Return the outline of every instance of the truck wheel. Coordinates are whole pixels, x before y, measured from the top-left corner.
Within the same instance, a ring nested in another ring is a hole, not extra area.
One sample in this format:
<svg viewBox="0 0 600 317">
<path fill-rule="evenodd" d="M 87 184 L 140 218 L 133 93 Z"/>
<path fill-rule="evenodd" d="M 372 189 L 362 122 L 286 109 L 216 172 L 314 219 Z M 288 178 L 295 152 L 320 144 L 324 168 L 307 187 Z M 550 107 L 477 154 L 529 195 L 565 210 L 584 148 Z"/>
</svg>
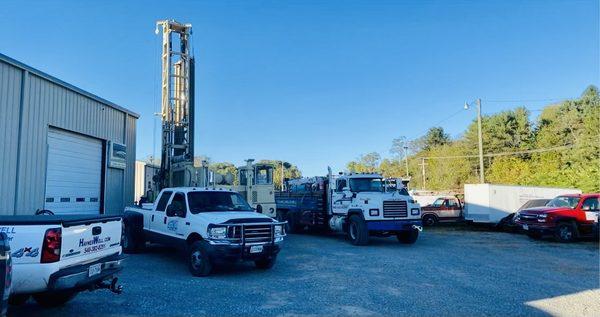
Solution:
<svg viewBox="0 0 600 317">
<path fill-rule="evenodd" d="M 254 261 L 255 262 L 255 266 L 259 269 L 263 269 L 264 270 L 272 268 L 276 262 L 276 260 L 277 256 L 269 256 L 271 257 L 267 257 L 259 259 Z"/>
<path fill-rule="evenodd" d="M 124 253 L 132 254 L 133 253 L 138 253 L 144 250 L 145 242 L 144 238 L 140 235 L 135 233 L 131 226 L 123 224 L 121 244 Z"/>
<path fill-rule="evenodd" d="M 556 240 L 556 241 L 564 243 L 573 242 L 577 237 L 577 230 L 574 224 L 569 222 L 561 222 L 556 226 L 554 236 Z"/>
<path fill-rule="evenodd" d="M 397 234 L 397 238 L 400 243 L 409 244 L 413 244 L 417 241 L 419 234 L 419 230 L 415 229 L 412 229 L 408 231 L 398 232 Z"/>
<path fill-rule="evenodd" d="M 348 230 L 347 234 L 352 244 L 357 245 L 367 245 L 369 241 L 369 235 L 368 230 L 364 221 L 360 217 L 356 215 L 352 215 L 349 220 Z"/>
<path fill-rule="evenodd" d="M 432 226 L 436 224 L 438 220 L 437 219 L 434 215 L 425 215 L 422 220 L 424 226 Z"/>
<path fill-rule="evenodd" d="M 69 290 L 71 291 L 61 291 L 47 292 L 35 294 L 34 293 L 33 297 L 38 304 L 45 307 L 55 307 L 63 305 L 75 297 L 79 293 L 76 291 Z"/>
<path fill-rule="evenodd" d="M 20 294 L 16 295 L 11 295 L 9 298 L 8 303 L 11 305 L 16 306 L 20 306 L 26 303 L 30 296 L 29 294 Z"/>
<path fill-rule="evenodd" d="M 197 241 L 192 243 L 189 249 L 188 258 L 188 263 L 189 269 L 192 275 L 201 277 L 203 276 L 207 276 L 211 273 L 212 269 L 212 263 L 211 263 L 206 249 L 201 241 Z"/>
<path fill-rule="evenodd" d="M 277 211 L 277 217 L 278 221 L 287 221 L 285 228 L 286 233 L 294 234 L 301 233 L 303 228 L 297 222 L 296 217 L 294 217 L 294 214 L 289 215 L 291 214 L 288 212 Z"/>
</svg>

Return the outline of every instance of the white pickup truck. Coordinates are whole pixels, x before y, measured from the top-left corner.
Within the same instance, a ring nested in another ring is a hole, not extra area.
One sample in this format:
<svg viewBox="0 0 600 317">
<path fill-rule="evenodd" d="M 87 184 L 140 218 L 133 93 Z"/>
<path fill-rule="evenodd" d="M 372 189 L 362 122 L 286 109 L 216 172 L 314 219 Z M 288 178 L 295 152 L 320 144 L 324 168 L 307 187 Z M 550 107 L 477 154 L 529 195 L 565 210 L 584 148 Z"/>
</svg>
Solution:
<svg viewBox="0 0 600 317">
<path fill-rule="evenodd" d="M 241 260 L 253 260 L 258 268 L 269 269 L 274 265 L 285 235 L 285 222 L 279 222 L 263 214 L 255 212 L 240 194 L 231 190 L 203 188 L 179 187 L 177 188 L 166 188 L 161 191 L 155 203 L 145 208 L 126 207 L 124 216 L 125 226 L 123 245 L 126 252 L 135 252 L 144 247 L 147 241 L 159 243 L 175 247 L 187 253 L 189 270 L 195 276 L 205 276 L 210 274 L 214 264 L 221 262 L 233 262 Z"/>
<path fill-rule="evenodd" d="M 92 215 L 60 216 L 50 215 L 46 216 L 0 216 L 0 232 L 5 233 L 10 244 L 12 263 L 12 285 L 9 302 L 15 305 L 24 304 L 31 295 L 41 306 L 57 306 L 65 303 L 77 295 L 80 291 L 107 288 L 117 293 L 121 293 L 121 287 L 117 285 L 116 273 L 120 271 L 122 257 L 121 240 L 122 224 L 121 217 Z"/>
</svg>

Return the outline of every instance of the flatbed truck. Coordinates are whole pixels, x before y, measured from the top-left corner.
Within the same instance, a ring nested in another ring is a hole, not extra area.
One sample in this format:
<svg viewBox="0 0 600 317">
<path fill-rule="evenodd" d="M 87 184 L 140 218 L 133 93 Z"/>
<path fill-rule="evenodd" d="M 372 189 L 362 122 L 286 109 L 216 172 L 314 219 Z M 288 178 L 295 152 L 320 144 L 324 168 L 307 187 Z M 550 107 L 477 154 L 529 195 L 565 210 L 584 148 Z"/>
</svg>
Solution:
<svg viewBox="0 0 600 317">
<path fill-rule="evenodd" d="M 287 189 L 276 193 L 275 197 L 277 209 L 276 215 L 279 220 L 287 222 L 287 233 L 298 233 L 307 228 L 315 230 L 340 232 L 345 233 L 352 244 L 357 245 L 368 245 L 370 237 L 383 237 L 396 236 L 399 242 L 411 244 L 417 241 L 419 234 L 422 230 L 421 211 L 420 205 L 400 188 L 389 189 L 382 176 L 374 173 L 356 173 L 333 175 L 330 168 L 327 176 L 287 180 Z"/>
</svg>

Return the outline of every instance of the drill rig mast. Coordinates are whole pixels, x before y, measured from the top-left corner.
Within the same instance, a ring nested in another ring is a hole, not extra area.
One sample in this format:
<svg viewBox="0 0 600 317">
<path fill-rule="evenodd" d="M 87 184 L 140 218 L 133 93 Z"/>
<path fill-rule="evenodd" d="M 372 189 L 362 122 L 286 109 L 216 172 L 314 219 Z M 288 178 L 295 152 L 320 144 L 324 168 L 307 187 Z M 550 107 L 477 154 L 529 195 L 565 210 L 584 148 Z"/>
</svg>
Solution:
<svg viewBox="0 0 600 317">
<path fill-rule="evenodd" d="M 194 158 L 194 59 L 190 48 L 191 24 L 182 24 L 172 20 L 165 20 L 156 22 L 156 33 L 159 34 L 159 26 L 162 30 L 162 72 L 161 91 L 162 95 L 161 106 L 162 131 L 161 164 L 158 180 L 160 188 L 184 186 L 193 186 L 196 180 L 196 172 L 193 165 Z"/>
</svg>

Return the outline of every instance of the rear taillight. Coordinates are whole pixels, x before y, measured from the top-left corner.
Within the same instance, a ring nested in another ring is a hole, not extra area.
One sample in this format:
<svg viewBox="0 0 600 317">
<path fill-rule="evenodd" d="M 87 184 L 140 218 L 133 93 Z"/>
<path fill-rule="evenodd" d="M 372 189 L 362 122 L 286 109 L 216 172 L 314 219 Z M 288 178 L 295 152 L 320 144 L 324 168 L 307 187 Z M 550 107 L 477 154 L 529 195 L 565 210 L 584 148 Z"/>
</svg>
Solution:
<svg viewBox="0 0 600 317">
<path fill-rule="evenodd" d="M 50 229 L 47 229 L 45 233 L 42 250 L 41 257 L 41 263 L 49 263 L 58 261 L 60 258 L 61 243 L 62 239 L 61 228 L 54 228 Z"/>
</svg>

